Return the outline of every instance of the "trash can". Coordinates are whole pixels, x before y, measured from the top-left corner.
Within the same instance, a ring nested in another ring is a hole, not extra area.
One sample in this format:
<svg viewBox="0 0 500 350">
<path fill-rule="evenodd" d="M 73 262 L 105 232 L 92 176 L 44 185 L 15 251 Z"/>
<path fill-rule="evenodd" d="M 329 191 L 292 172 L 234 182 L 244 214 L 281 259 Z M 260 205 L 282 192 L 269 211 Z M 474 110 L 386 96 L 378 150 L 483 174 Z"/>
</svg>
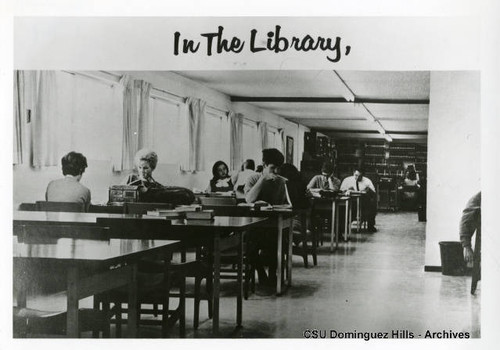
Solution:
<svg viewBox="0 0 500 350">
<path fill-rule="evenodd" d="M 439 242 L 441 259 L 442 275 L 461 276 L 465 274 L 465 263 L 463 254 L 463 250 L 462 246 L 460 242 L 450 241 L 443 241 Z"/>
</svg>

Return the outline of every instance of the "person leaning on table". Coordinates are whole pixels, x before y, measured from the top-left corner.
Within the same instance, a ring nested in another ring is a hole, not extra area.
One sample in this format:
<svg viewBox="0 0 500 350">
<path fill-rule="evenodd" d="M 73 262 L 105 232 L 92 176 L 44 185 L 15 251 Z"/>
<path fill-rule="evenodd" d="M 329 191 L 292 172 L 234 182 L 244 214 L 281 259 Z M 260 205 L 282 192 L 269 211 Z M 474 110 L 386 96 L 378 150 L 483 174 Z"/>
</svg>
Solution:
<svg viewBox="0 0 500 350">
<path fill-rule="evenodd" d="M 321 171 L 321 175 L 317 175 L 313 177 L 307 186 L 307 190 L 315 189 L 328 190 L 338 191 L 341 184 L 340 180 L 333 175 L 334 169 L 333 165 L 330 161 L 325 161 L 322 165 Z"/>
<path fill-rule="evenodd" d="M 284 156 L 278 149 L 263 149 L 262 154 L 263 171 L 250 176 L 247 180 L 244 188 L 245 198 L 247 203 L 254 203 L 258 201 L 266 202 L 272 205 L 280 205 L 287 204 L 286 178 L 278 175 L 278 168 L 284 164 Z M 277 261 L 276 257 L 277 243 L 276 236 L 268 234 L 268 231 L 264 227 L 262 232 L 253 231 L 249 237 L 250 249 L 259 256 L 256 267 L 259 278 L 259 283 L 266 283 L 272 285 L 276 285 L 276 279 Z M 267 264 L 269 268 L 269 276 L 266 275 L 264 268 Z"/>
<path fill-rule="evenodd" d="M 80 153 L 74 152 L 70 152 L 63 157 L 62 157 L 61 161 L 64 178 L 51 181 L 47 187 L 45 196 L 47 201 L 60 202 L 66 202 L 83 203 L 87 212 L 91 201 L 91 193 L 89 189 L 80 183 L 80 181 L 87 166 L 87 158 Z"/>
<path fill-rule="evenodd" d="M 341 191 L 346 191 L 347 195 L 351 191 L 359 191 L 366 192 L 366 195 L 361 198 L 361 208 L 362 220 L 366 220 L 368 225 L 367 231 L 372 232 L 376 232 L 375 224 L 376 208 L 376 190 L 371 180 L 364 176 L 364 169 L 358 168 L 354 171 L 353 175 L 344 179 L 340 187 Z"/>
</svg>

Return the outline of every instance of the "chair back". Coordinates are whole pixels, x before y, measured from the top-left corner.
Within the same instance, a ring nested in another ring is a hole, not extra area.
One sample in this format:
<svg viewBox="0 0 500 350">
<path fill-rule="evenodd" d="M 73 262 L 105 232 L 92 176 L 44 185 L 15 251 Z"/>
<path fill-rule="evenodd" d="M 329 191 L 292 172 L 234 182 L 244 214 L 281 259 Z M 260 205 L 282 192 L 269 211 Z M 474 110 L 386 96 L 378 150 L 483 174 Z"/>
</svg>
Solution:
<svg viewBox="0 0 500 350">
<path fill-rule="evenodd" d="M 234 197 L 200 197 L 200 203 L 204 206 L 236 206 L 237 204 L 237 199 Z"/>
<path fill-rule="evenodd" d="M 79 225 L 39 225 L 29 224 L 27 225 L 17 226 L 13 233 L 18 237 L 18 242 L 35 243 L 50 243 L 50 241 L 56 241 L 60 238 L 87 239 L 100 239 L 105 240 L 109 239 L 108 233 L 109 229 L 107 227 L 103 227 Z"/>
<path fill-rule="evenodd" d="M 174 207 L 172 204 L 168 203 L 149 203 L 127 202 L 129 203 L 125 203 L 124 210 L 125 208 L 125 214 L 137 214 L 142 215 L 147 214 L 147 211 L 151 211 L 157 209 L 173 209 Z"/>
<path fill-rule="evenodd" d="M 101 227 L 107 227 L 109 230 L 107 235 L 111 238 L 136 239 L 173 239 L 168 234 L 168 229 L 171 224 L 170 220 L 154 219 L 128 218 L 97 218 L 97 225 Z"/>
<path fill-rule="evenodd" d="M 125 205 L 90 205 L 89 210 L 90 213 L 99 213 L 118 214 L 124 214 L 125 209 Z"/>
<path fill-rule="evenodd" d="M 61 202 L 41 201 L 37 201 L 36 206 L 38 211 L 42 211 L 63 212 L 85 212 L 85 207 L 84 203 L 66 202 Z"/>
<path fill-rule="evenodd" d="M 37 207 L 36 203 L 21 203 L 18 208 L 19 211 L 37 211 Z"/>
</svg>

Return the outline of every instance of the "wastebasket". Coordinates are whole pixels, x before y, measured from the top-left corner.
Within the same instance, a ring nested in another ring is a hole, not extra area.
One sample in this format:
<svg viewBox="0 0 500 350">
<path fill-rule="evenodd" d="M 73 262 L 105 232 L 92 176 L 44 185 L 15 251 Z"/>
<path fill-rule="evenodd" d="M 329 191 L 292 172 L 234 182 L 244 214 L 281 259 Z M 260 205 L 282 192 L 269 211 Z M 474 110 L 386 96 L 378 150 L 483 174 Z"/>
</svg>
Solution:
<svg viewBox="0 0 500 350">
<path fill-rule="evenodd" d="M 465 263 L 463 254 L 463 250 L 462 246 L 460 242 L 450 241 L 443 241 L 439 242 L 441 259 L 442 275 L 461 276 L 465 274 Z"/>
</svg>

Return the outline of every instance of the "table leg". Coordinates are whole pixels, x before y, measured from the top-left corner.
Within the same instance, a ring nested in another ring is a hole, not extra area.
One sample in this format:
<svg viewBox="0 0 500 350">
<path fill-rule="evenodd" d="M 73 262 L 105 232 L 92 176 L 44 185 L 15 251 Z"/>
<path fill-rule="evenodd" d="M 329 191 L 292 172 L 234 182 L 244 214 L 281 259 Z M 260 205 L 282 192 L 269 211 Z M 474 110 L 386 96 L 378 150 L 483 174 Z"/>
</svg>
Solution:
<svg viewBox="0 0 500 350">
<path fill-rule="evenodd" d="M 66 327 L 67 337 L 72 338 L 79 338 L 79 322 L 78 311 L 79 307 L 78 288 L 78 270 L 75 266 L 68 268 L 67 277 L 67 312 Z"/>
<path fill-rule="evenodd" d="M 137 279 L 137 264 L 133 264 L 131 267 L 131 273 L 130 280 L 128 286 L 128 294 L 127 331 L 129 338 L 137 338 L 138 313 L 138 305 L 137 300 L 138 296 Z"/>
<path fill-rule="evenodd" d="M 238 244 L 238 263 L 237 280 L 238 284 L 237 305 L 237 310 L 236 314 L 237 322 L 237 326 L 242 326 L 242 314 L 243 292 L 243 232 L 238 232 L 239 237 Z"/>
<path fill-rule="evenodd" d="M 348 236 L 350 225 L 350 221 L 349 223 L 350 217 L 349 212 L 350 208 L 349 204 L 349 200 L 346 200 L 345 203 L 346 210 L 345 213 L 345 224 L 344 237 L 344 241 L 346 241 L 348 240 Z"/>
<path fill-rule="evenodd" d="M 213 272 L 214 270 L 213 279 L 213 320 L 212 331 L 213 335 L 217 335 L 219 331 L 219 308 L 220 286 L 220 233 L 216 233 L 214 236 L 213 245 L 213 259 L 214 257 L 213 266 Z"/>
<path fill-rule="evenodd" d="M 359 233 L 361 229 L 361 220 L 360 203 L 360 198 L 362 198 L 358 196 L 357 198 L 356 196 L 357 212 L 357 218 L 356 216 L 357 224 L 357 232 Z"/>
<path fill-rule="evenodd" d="M 337 218 L 336 211 L 336 203 L 334 199 L 332 202 L 331 221 L 331 238 L 330 251 L 333 252 L 334 250 L 334 238 L 336 241 L 336 245 L 335 250 L 338 246 L 338 238 L 336 232 L 336 227 L 338 224 L 336 221 L 336 216 Z"/>
<path fill-rule="evenodd" d="M 277 272 L 276 270 L 277 275 L 276 294 L 279 295 L 281 294 L 282 290 L 281 286 L 282 282 L 282 233 L 284 225 L 283 224 L 283 219 L 282 215 L 278 215 L 278 225 L 277 230 L 278 228 L 277 237 Z"/>
<path fill-rule="evenodd" d="M 287 286 L 291 286 L 292 284 L 292 268 L 293 246 L 293 228 L 292 230 L 293 222 L 293 218 L 289 218 L 288 233 L 288 246 L 287 267 Z M 305 229 L 304 227 L 305 225 L 304 224 L 303 229 Z M 306 243 L 307 245 L 307 240 Z M 307 250 L 306 253 L 307 255 Z"/>
</svg>

